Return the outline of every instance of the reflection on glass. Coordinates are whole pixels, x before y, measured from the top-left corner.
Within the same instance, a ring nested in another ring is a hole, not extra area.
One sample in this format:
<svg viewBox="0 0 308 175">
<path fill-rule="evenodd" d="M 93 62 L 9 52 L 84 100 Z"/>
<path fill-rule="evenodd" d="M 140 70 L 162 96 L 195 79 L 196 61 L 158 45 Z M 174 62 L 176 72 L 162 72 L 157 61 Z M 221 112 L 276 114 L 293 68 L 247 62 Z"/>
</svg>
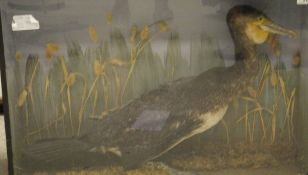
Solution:
<svg viewBox="0 0 308 175">
<path fill-rule="evenodd" d="M 65 5 L 56 10 L 46 10 L 26 9 L 40 22 L 41 30 L 33 31 L 12 32 L 10 26 L 12 16 L 25 11 L 8 5 L 2 12 L 7 82 L 13 147 L 14 174 L 45 174 L 51 172 L 57 174 L 175 174 L 183 173 L 192 174 L 206 174 L 214 171 L 219 174 L 293 174 L 304 173 L 307 162 L 306 123 L 305 111 L 306 100 L 305 61 L 306 51 L 301 49 L 306 37 L 298 34 L 307 28 L 299 20 L 305 18 L 299 13 L 293 13 L 299 10 L 298 6 L 290 6 L 288 1 L 271 2 L 271 7 L 264 8 L 266 1 L 251 2 L 250 5 L 238 5 L 243 1 L 208 1 L 140 0 L 88 1 L 65 1 Z M 278 17 L 283 13 L 292 13 L 284 19 Z M 29 6 L 36 5 L 31 1 L 26 1 Z"/>
</svg>

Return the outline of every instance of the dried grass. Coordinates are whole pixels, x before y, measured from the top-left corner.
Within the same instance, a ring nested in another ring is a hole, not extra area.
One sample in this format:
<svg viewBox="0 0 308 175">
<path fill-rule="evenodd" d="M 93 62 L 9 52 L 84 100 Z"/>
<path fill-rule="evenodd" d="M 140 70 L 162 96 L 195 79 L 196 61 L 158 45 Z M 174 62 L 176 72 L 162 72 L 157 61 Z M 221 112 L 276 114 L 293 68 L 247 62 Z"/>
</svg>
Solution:
<svg viewBox="0 0 308 175">
<path fill-rule="evenodd" d="M 263 168 L 270 167 L 283 166 L 292 163 L 296 162 L 296 152 L 294 146 L 290 145 L 286 143 L 277 145 L 259 144 L 254 144 L 242 142 L 237 142 L 230 145 L 226 145 L 221 143 L 204 143 L 196 144 L 189 143 L 180 146 L 166 155 L 162 160 L 168 165 L 179 170 L 199 172 L 233 168 Z"/>
<path fill-rule="evenodd" d="M 252 143 L 255 139 L 256 123 L 258 117 L 260 121 L 260 126 L 262 130 L 262 135 L 261 140 L 262 144 L 268 137 L 266 122 L 264 122 L 269 120 L 263 117 L 265 116 L 270 116 L 270 143 L 274 144 L 277 138 L 277 130 L 278 126 L 277 122 L 284 119 L 278 116 L 280 114 L 278 110 L 282 110 L 285 109 L 284 123 L 287 128 L 289 141 L 291 143 L 292 138 L 294 134 L 293 112 L 295 112 L 290 110 L 294 104 L 296 88 L 294 88 L 289 92 L 287 89 L 286 84 L 281 72 L 274 70 L 270 70 L 270 65 L 267 61 L 261 70 L 259 80 L 256 81 L 257 91 L 253 86 L 249 86 L 247 89 L 248 96 L 243 96 L 239 99 L 246 101 L 245 110 L 244 114 L 236 121 L 238 123 L 243 120 L 246 133 L 246 140 Z M 266 106 L 262 104 L 263 97 L 262 96 L 265 86 L 267 82 L 268 74 L 270 74 L 270 83 L 272 87 L 273 101 L 271 106 Z M 253 109 L 248 109 L 248 102 L 254 105 Z M 283 97 L 283 107 L 280 102 L 281 96 Z M 266 112 L 266 114 L 263 113 Z"/>
</svg>

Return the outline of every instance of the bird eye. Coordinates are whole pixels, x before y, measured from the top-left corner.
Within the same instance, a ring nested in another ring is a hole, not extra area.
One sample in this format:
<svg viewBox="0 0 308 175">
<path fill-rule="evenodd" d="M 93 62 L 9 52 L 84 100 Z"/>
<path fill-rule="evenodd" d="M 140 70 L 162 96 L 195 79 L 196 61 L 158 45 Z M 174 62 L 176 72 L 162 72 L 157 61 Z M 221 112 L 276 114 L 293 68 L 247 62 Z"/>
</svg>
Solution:
<svg viewBox="0 0 308 175">
<path fill-rule="evenodd" d="M 263 21 L 263 17 L 261 15 L 259 18 L 258 16 L 258 21 Z"/>
</svg>

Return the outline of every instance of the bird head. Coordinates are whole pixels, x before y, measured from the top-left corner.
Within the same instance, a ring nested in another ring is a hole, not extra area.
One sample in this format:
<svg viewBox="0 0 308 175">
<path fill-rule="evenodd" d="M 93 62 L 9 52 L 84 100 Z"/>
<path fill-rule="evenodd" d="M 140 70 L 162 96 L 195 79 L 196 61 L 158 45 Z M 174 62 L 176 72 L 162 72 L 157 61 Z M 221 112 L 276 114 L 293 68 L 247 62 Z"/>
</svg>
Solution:
<svg viewBox="0 0 308 175">
<path fill-rule="evenodd" d="M 244 37 L 254 44 L 261 44 L 265 42 L 271 34 L 284 35 L 294 38 L 298 35 L 295 31 L 287 29 L 276 24 L 268 17 L 261 11 L 252 7 L 248 5 L 239 5 L 230 9 L 227 16 L 227 22 L 233 38 L 234 39 L 245 36 Z"/>
</svg>

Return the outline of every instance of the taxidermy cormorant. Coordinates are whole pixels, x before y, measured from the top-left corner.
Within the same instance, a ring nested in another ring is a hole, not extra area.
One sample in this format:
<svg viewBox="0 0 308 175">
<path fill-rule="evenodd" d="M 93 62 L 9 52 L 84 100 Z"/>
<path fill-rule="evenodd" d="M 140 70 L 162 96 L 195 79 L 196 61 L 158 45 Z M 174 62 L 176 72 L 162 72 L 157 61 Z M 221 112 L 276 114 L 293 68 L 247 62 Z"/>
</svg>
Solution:
<svg viewBox="0 0 308 175">
<path fill-rule="evenodd" d="M 258 66 L 256 46 L 263 43 L 273 34 L 284 35 L 292 37 L 296 36 L 296 32 L 285 29 L 275 24 L 261 11 L 247 5 L 240 5 L 232 8 L 227 15 L 227 23 L 234 43 L 235 51 L 235 65 L 228 67 L 219 67 L 211 69 L 193 78 L 188 78 L 175 81 L 147 93 L 120 109 L 112 113 L 104 119 L 97 122 L 97 126 L 94 127 L 80 138 L 52 139 L 39 142 L 29 146 L 25 151 L 26 155 L 42 162 L 56 162 L 62 159 L 69 157 L 73 160 L 75 155 L 82 153 L 91 153 L 102 157 L 107 154 L 113 155 L 119 159 L 124 168 L 134 168 L 150 160 L 157 158 L 187 139 L 197 134 L 204 132 L 217 124 L 223 117 L 226 112 L 231 101 L 248 87 L 250 83 L 258 73 Z"/>
</svg>

